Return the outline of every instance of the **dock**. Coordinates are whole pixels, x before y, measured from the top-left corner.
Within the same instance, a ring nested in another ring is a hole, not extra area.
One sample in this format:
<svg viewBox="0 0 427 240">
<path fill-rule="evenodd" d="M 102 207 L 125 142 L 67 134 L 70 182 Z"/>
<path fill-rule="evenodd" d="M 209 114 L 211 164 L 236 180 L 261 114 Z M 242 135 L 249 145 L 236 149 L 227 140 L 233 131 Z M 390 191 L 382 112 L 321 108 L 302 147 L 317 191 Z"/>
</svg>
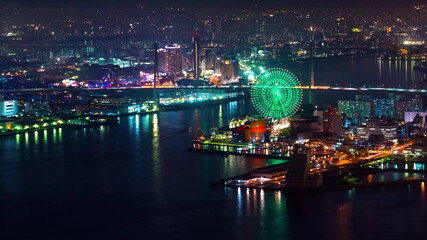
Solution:
<svg viewBox="0 0 427 240">
<path fill-rule="evenodd" d="M 219 154 L 236 155 L 250 157 L 258 157 L 271 159 L 275 159 L 290 160 L 290 157 L 288 156 L 277 155 L 265 154 L 253 153 L 241 152 L 233 151 L 219 150 L 207 149 L 203 149 L 191 147 L 188 150 L 192 152 L 211 153 Z"/>
</svg>

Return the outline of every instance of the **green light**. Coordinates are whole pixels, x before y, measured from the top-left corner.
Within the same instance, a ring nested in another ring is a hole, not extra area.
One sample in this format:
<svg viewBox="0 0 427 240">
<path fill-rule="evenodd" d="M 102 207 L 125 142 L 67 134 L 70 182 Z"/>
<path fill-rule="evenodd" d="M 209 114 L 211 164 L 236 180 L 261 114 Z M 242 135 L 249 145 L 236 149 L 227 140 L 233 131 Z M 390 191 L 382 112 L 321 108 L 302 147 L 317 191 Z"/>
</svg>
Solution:
<svg viewBox="0 0 427 240">
<path fill-rule="evenodd" d="M 301 86 L 296 76 L 287 70 L 275 68 L 277 69 L 271 69 L 264 72 L 259 76 L 251 91 L 253 104 L 259 113 L 267 117 L 281 118 L 290 117 L 295 113 L 301 104 L 302 96 L 302 90 L 294 87 Z"/>
</svg>

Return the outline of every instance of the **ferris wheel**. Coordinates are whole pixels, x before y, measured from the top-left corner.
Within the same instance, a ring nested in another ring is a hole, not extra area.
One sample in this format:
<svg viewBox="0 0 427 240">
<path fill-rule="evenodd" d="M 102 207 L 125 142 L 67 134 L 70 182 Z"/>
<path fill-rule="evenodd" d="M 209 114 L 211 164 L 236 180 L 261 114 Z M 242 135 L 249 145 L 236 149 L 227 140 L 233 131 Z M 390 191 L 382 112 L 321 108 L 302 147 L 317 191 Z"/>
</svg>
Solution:
<svg viewBox="0 0 427 240">
<path fill-rule="evenodd" d="M 255 84 L 251 89 L 252 101 L 257 111 L 266 117 L 280 118 L 291 117 L 299 109 L 302 99 L 302 89 L 298 88 L 300 83 L 296 76 L 286 69 L 274 68 L 266 71 L 259 75 Z"/>
</svg>

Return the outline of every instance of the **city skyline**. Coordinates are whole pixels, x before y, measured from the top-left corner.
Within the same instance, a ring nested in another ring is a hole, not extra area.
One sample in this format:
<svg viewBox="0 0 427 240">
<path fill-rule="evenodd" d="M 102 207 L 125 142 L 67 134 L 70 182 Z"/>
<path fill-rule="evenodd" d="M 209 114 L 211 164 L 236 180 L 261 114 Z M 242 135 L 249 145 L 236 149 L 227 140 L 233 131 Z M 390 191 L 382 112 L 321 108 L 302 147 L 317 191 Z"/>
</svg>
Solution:
<svg viewBox="0 0 427 240">
<path fill-rule="evenodd" d="M 119 1 L 71 0 L 19 0 L 0 3 L 0 174 L 0 239 L 214 239 L 368 239 L 425 239 L 427 235 L 427 59 L 427 5 L 421 1 L 271 0 L 200 0 Z"/>
</svg>

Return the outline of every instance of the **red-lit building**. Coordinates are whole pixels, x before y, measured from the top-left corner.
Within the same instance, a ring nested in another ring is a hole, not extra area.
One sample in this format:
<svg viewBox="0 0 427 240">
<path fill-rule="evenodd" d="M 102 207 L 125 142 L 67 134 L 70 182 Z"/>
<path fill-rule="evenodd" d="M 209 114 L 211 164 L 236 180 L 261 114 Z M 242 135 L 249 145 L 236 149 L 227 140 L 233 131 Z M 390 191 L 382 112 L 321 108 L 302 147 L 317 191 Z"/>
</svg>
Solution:
<svg viewBox="0 0 427 240">
<path fill-rule="evenodd" d="M 232 131 L 232 135 L 233 141 L 238 142 L 269 142 L 269 122 L 267 119 L 257 120 L 253 120 L 245 116 L 241 116 L 234 118 L 230 124 L 230 130 Z"/>
<path fill-rule="evenodd" d="M 338 112 L 335 108 L 331 107 L 329 107 L 328 111 L 326 111 L 323 115 L 323 131 L 326 132 L 331 133 L 335 133 L 339 135 L 343 135 L 343 120 L 342 115 L 338 113 Z"/>
</svg>

